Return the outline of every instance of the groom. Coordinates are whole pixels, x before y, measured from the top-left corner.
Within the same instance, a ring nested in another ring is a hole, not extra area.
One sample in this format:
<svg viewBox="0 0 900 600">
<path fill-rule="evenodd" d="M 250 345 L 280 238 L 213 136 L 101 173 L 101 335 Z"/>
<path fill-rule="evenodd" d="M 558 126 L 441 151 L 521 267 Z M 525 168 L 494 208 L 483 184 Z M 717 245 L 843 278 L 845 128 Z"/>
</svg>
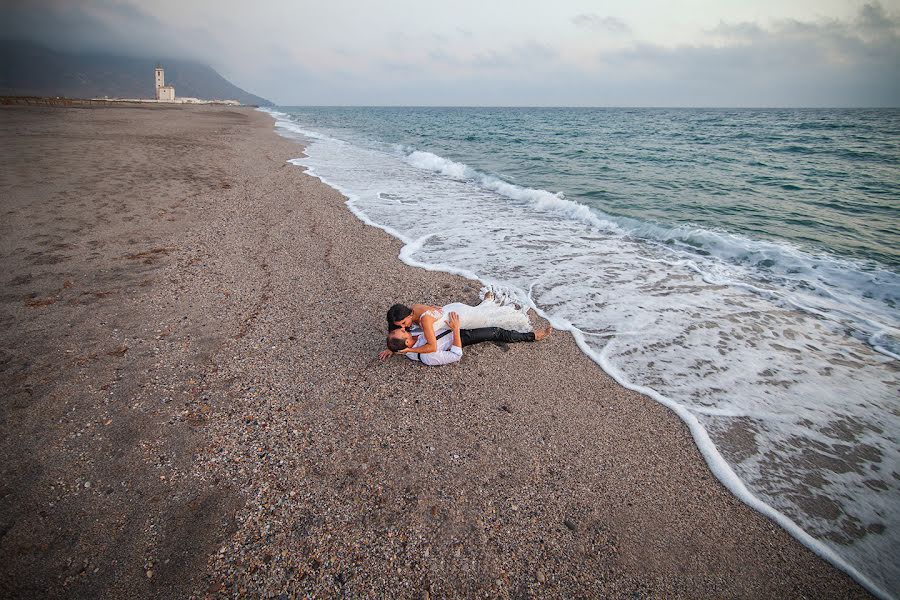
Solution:
<svg viewBox="0 0 900 600">
<path fill-rule="evenodd" d="M 473 329 L 460 329 L 458 313 L 451 312 L 448 319 L 448 328 L 436 331 L 437 351 L 425 354 L 409 351 L 427 343 L 422 329 L 414 328 L 408 331 L 400 327 L 390 332 L 387 339 L 388 349 L 381 352 L 378 358 L 385 359 L 395 353 L 403 354 L 412 360 L 416 360 L 428 366 L 436 366 L 454 363 L 460 360 L 463 354 L 462 347 L 489 341 L 510 343 L 539 341 L 548 335 L 553 330 L 549 325 L 535 332 L 522 333 L 495 327 L 489 327 Z"/>
</svg>

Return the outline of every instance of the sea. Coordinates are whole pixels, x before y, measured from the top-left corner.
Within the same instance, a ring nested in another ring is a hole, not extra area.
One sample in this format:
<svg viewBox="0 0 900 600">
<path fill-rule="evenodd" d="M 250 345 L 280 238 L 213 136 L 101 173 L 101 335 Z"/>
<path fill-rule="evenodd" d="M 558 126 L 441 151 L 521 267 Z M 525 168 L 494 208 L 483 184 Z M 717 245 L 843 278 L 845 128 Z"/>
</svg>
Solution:
<svg viewBox="0 0 900 600">
<path fill-rule="evenodd" d="M 686 423 L 710 468 L 728 489 L 879 596 L 900 598 L 900 123 L 900 109 L 770 109 L 281 107 L 270 110 L 279 132 L 307 144 L 292 163 L 342 192 L 357 217 L 398 237 L 404 245 L 399 258 L 412 265 L 469 276 L 508 293 L 574 336 L 581 349 L 617 381 L 670 407 Z"/>
</svg>

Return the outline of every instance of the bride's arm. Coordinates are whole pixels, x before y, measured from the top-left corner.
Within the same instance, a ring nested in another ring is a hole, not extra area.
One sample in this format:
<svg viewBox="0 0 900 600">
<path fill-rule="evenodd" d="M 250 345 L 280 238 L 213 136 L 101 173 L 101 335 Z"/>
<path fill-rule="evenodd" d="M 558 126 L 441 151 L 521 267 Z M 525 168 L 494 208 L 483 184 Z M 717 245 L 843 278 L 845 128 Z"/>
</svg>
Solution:
<svg viewBox="0 0 900 600">
<path fill-rule="evenodd" d="M 419 354 L 419 360 L 424 364 L 432 366 L 437 366 L 451 364 L 459 361 L 462 357 L 463 353 L 459 318 L 457 312 L 451 312 L 449 316 L 448 323 L 453 334 L 453 344 L 449 350 L 440 350 L 426 354 Z"/>
<path fill-rule="evenodd" d="M 397 354 L 404 354 L 409 352 L 413 352 L 421 354 L 431 353 L 437 351 L 437 343 L 434 328 L 435 318 L 429 314 L 423 314 L 420 318 L 419 324 L 423 331 L 426 340 L 426 344 L 413 348 L 407 348 L 399 351 Z"/>
</svg>

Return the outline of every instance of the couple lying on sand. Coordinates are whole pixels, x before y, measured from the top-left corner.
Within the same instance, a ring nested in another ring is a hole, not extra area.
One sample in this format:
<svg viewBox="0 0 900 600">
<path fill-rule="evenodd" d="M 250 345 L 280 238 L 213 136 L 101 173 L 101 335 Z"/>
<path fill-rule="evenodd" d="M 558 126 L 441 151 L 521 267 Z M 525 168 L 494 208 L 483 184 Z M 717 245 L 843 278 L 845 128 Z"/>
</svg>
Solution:
<svg viewBox="0 0 900 600">
<path fill-rule="evenodd" d="M 459 303 L 448 304 L 442 308 L 415 303 L 411 308 L 398 304 L 392 306 L 387 313 L 388 330 L 387 349 L 378 354 L 380 359 L 385 359 L 393 354 L 400 354 L 429 366 L 435 366 L 453 363 L 461 360 L 463 347 L 489 341 L 507 343 L 540 341 L 553 330 L 549 325 L 536 331 L 532 330 L 527 314 L 514 306 L 498 302 L 491 292 L 487 292 L 482 303 L 476 306 Z"/>
</svg>

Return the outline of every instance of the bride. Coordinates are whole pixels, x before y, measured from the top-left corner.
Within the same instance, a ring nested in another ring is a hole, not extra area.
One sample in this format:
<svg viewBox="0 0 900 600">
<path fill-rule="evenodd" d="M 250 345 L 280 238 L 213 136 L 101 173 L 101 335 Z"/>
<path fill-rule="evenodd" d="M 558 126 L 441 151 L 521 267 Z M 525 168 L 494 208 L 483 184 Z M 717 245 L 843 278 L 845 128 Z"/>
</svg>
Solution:
<svg viewBox="0 0 900 600">
<path fill-rule="evenodd" d="M 458 314 L 461 329 L 475 329 L 487 327 L 498 327 L 525 333 L 533 330 L 525 310 L 497 302 L 491 292 L 487 292 L 479 305 L 473 306 L 462 303 L 452 303 L 442 307 L 419 304 L 414 304 L 411 308 L 401 304 L 395 304 L 388 310 L 387 319 L 389 332 L 399 328 L 409 329 L 414 326 L 419 326 L 426 339 L 426 344 L 415 349 L 416 353 L 425 354 L 437 350 L 436 332 L 449 327 L 447 321 L 452 311 Z"/>
</svg>

